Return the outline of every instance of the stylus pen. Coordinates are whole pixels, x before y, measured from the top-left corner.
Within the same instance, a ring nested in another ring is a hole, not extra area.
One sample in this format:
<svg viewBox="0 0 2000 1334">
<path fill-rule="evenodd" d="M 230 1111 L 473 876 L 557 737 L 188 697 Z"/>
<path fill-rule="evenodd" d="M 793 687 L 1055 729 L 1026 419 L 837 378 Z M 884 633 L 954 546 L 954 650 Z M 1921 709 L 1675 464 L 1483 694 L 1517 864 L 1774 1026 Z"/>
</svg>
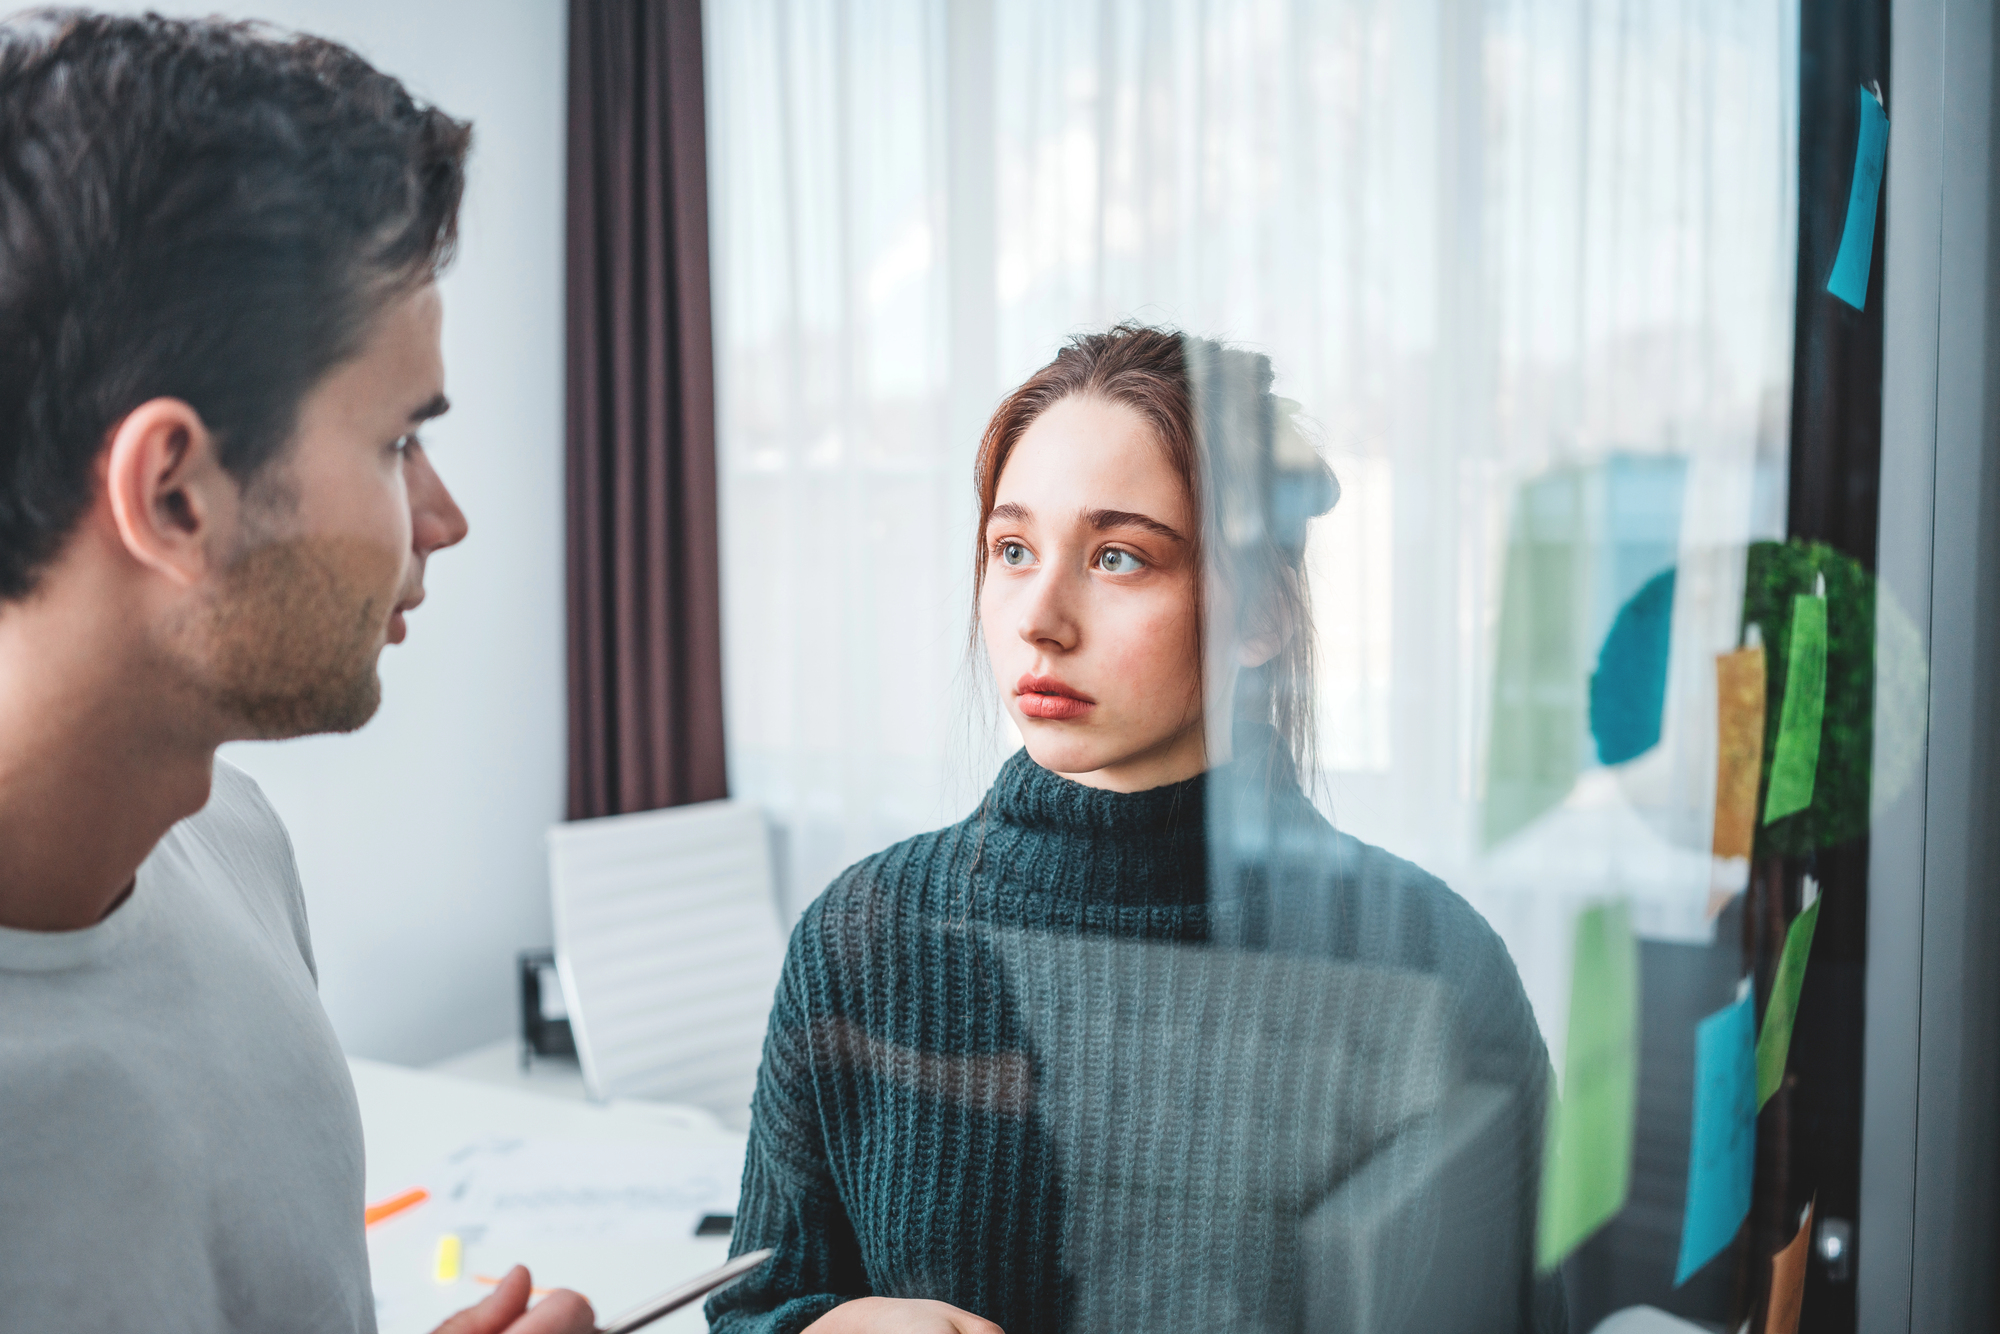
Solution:
<svg viewBox="0 0 2000 1334">
<path fill-rule="evenodd" d="M 601 1329 L 597 1334 L 629 1334 L 741 1278 L 767 1260 L 774 1252 L 769 1249 L 762 1249 L 733 1258 L 723 1265 L 705 1273 L 623 1314 Z"/>
</svg>

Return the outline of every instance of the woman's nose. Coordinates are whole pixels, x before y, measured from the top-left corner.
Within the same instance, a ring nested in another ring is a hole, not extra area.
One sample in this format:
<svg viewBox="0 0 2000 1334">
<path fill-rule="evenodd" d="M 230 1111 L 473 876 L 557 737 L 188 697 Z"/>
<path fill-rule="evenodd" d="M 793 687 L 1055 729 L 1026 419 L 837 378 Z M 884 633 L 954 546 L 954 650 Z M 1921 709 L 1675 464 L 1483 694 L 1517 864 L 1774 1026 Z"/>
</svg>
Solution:
<svg viewBox="0 0 2000 1334">
<path fill-rule="evenodd" d="M 1018 631 L 1024 641 L 1064 651 L 1073 649 L 1078 641 L 1080 628 L 1075 614 L 1073 581 L 1056 566 L 1045 567 L 1029 589 Z"/>
</svg>

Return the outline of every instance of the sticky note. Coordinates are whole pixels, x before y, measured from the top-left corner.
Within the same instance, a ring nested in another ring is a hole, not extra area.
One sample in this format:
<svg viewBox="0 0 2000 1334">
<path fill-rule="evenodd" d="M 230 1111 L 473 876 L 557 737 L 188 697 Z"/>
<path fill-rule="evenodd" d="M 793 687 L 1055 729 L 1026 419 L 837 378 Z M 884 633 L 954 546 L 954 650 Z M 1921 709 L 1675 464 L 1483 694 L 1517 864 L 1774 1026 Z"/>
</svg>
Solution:
<svg viewBox="0 0 2000 1334">
<path fill-rule="evenodd" d="M 1815 899 L 1790 923 L 1757 1043 L 1757 1105 L 1760 1111 L 1782 1084 L 1797 1006 L 1820 905 Z"/>
<path fill-rule="evenodd" d="M 1566 467 L 1526 481 L 1518 489 L 1503 566 L 1482 814 L 1482 843 L 1490 849 L 1518 833 L 1560 805 L 1576 784 L 1587 740 L 1587 652 L 1583 627 L 1589 566 L 1596 552 L 1590 529 L 1590 472 Z"/>
<path fill-rule="evenodd" d="M 1537 1253 L 1539 1266 L 1547 1271 L 1623 1208 L 1629 1189 L 1637 1089 L 1637 950 L 1624 903 L 1597 905 L 1578 915 L 1561 1095 L 1550 1106 L 1538 1224 Z"/>
<path fill-rule="evenodd" d="M 434 1254 L 434 1280 L 441 1284 L 455 1283 L 460 1275 L 462 1248 L 461 1240 L 456 1234 L 444 1234 L 439 1237 Z"/>
<path fill-rule="evenodd" d="M 1730 1244 L 1750 1209 L 1754 1162 L 1757 1077 L 1754 1044 L 1754 1001 L 1747 989 L 1740 999 L 1702 1020 L 1696 1030 L 1695 1082 L 1688 1186 L 1675 1286 L 1680 1285 Z"/>
<path fill-rule="evenodd" d="M 1598 665 L 1590 680 L 1589 721 L 1600 762 L 1607 765 L 1627 762 L 1657 745 L 1661 737 L 1669 664 L 1676 571 L 1670 568 L 1651 579 L 1619 609 L 1599 654 Z"/>
<path fill-rule="evenodd" d="M 1867 88 L 1859 89 L 1860 118 L 1855 163 L 1843 232 L 1826 290 L 1859 311 L 1863 308 L 1869 282 L 1879 191 L 1885 163 L 1889 123 L 1882 105 Z"/>
<path fill-rule="evenodd" d="M 1812 804 L 1815 772 L 1818 764 L 1825 695 L 1827 640 L 1827 604 L 1824 595 L 1796 595 L 1793 600 L 1784 695 L 1764 814 L 1765 825 L 1807 808 Z"/>
<path fill-rule="evenodd" d="M 1711 900 L 1709 916 L 1713 917 L 1747 879 L 1748 861 L 1753 851 L 1766 716 L 1766 659 L 1761 643 L 1716 657 L 1718 735 L 1716 792 L 1712 852 L 1718 866 L 1716 889 L 1722 890 L 1723 868 L 1729 871 L 1727 890 Z"/>
<path fill-rule="evenodd" d="M 1796 1334 L 1800 1318 L 1814 1205 L 1809 1203 L 1796 1236 L 1772 1258 L 1772 1275 L 1764 1334 Z"/>
</svg>

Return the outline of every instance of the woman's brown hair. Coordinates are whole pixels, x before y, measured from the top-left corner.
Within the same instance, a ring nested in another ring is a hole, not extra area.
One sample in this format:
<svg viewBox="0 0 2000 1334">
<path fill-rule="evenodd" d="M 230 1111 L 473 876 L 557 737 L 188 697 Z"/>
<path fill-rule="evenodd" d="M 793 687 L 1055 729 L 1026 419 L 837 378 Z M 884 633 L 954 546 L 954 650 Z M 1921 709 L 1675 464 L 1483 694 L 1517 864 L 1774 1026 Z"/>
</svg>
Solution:
<svg viewBox="0 0 2000 1334">
<path fill-rule="evenodd" d="M 1297 406 L 1270 393 L 1274 372 L 1265 356 L 1166 329 L 1122 323 L 1105 331 L 1075 336 L 999 405 L 983 435 L 973 471 L 979 506 L 974 569 L 973 642 L 978 642 L 978 608 L 987 565 L 986 531 L 1007 457 L 1031 423 L 1052 406 L 1072 396 L 1090 396 L 1129 407 L 1148 424 L 1197 515 L 1193 555 L 1235 589 L 1236 622 L 1231 639 L 1266 638 L 1279 646 L 1267 664 L 1241 672 L 1234 707 L 1237 720 L 1269 724 L 1281 741 L 1272 757 L 1296 781 L 1314 774 L 1314 649 L 1304 552 L 1307 522 L 1332 507 L 1340 491 L 1332 474 L 1296 429 Z M 1205 580 L 1196 581 L 1198 654 L 1207 654 Z"/>
</svg>

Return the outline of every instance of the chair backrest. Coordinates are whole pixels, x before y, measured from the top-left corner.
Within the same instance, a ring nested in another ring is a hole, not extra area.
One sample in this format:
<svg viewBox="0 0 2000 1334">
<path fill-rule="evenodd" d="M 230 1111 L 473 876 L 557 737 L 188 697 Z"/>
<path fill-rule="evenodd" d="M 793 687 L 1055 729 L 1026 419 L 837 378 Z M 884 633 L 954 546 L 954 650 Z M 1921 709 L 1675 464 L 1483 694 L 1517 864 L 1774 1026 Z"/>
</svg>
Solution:
<svg viewBox="0 0 2000 1334">
<path fill-rule="evenodd" d="M 732 1125 L 745 1126 L 770 1007 L 785 948 L 775 903 L 767 826 L 760 810 L 746 802 L 720 801 L 552 826 L 548 835 L 556 956 L 586 1086 L 595 1098 L 635 1097 L 685 1102 L 708 1109 Z"/>
</svg>

